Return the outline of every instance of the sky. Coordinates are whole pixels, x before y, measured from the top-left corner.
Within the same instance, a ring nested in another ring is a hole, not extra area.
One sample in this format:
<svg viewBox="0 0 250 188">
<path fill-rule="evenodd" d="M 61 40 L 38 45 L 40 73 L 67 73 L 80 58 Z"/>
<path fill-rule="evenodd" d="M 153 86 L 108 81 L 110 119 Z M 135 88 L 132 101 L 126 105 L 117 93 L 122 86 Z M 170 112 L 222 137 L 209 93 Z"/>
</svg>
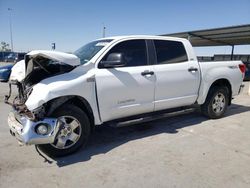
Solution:
<svg viewBox="0 0 250 188">
<path fill-rule="evenodd" d="M 250 0 L 151 0 L 87 0 L 0 0 L 0 41 L 4 41 L 10 44 L 10 35 L 9 18 L 11 12 L 14 51 L 28 51 L 36 49 L 40 49 L 51 50 L 51 43 L 56 42 L 56 51 L 72 52 L 86 43 L 101 37 L 104 24 L 106 28 L 106 36 L 126 35 L 137 34 L 155 35 L 212 28 L 231 26 L 245 24 L 250 24 Z M 208 47 L 197 49 L 198 55 L 210 55 L 213 53 L 230 53 L 231 47 Z M 237 46 L 234 53 L 250 53 L 250 45 L 245 46 Z M 8 12 L 8 8 L 13 9 Z"/>
</svg>

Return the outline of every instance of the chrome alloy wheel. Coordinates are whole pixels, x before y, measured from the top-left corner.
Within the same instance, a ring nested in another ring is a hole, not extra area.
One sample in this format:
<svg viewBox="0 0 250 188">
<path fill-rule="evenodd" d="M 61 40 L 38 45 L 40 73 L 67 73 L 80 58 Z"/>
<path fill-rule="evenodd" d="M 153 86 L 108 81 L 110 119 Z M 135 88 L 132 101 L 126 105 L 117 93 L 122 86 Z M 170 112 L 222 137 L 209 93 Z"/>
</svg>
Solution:
<svg viewBox="0 0 250 188">
<path fill-rule="evenodd" d="M 218 114 L 220 113 L 225 109 L 226 101 L 224 94 L 223 94 L 219 92 L 219 93 L 216 94 L 212 102 L 212 108 L 214 112 Z"/>
<path fill-rule="evenodd" d="M 56 138 L 54 143 L 50 145 L 58 149 L 66 149 L 72 147 L 79 139 L 81 135 L 82 129 L 79 121 L 75 118 L 71 116 L 62 116 L 58 118 L 58 121 L 62 123 L 62 128 L 58 134 L 58 135 Z"/>
</svg>

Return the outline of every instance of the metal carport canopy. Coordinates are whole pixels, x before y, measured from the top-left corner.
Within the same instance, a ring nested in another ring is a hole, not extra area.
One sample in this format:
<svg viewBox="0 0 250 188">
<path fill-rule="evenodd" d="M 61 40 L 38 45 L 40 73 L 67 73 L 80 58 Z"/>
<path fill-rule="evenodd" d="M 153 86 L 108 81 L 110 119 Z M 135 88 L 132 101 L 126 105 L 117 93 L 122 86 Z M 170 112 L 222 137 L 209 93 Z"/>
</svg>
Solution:
<svg viewBox="0 0 250 188">
<path fill-rule="evenodd" d="M 234 26 L 219 28 L 191 31 L 178 33 L 166 34 L 160 36 L 168 36 L 184 38 L 189 39 L 189 40 L 194 47 L 209 46 L 224 46 L 228 45 L 232 46 L 237 45 L 249 45 L 250 43 L 250 24 L 246 24 L 248 25 L 242 25 Z"/>
</svg>

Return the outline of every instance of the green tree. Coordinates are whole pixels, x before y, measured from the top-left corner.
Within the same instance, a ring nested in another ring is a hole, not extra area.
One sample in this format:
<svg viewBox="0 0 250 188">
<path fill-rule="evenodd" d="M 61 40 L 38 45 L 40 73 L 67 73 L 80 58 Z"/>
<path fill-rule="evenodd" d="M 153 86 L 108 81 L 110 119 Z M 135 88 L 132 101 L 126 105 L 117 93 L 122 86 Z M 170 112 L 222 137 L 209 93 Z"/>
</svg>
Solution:
<svg viewBox="0 0 250 188">
<path fill-rule="evenodd" d="M 11 51 L 9 46 L 11 46 L 9 44 L 3 41 L 1 42 L 0 51 L 6 51 L 4 52 Z"/>
</svg>

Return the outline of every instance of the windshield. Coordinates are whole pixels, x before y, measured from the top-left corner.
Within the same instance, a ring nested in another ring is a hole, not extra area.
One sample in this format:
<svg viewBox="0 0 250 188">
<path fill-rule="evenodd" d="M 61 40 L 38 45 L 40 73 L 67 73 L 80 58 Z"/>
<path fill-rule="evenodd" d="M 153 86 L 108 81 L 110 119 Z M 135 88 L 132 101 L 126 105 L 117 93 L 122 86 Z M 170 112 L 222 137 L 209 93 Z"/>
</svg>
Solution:
<svg viewBox="0 0 250 188">
<path fill-rule="evenodd" d="M 82 47 L 74 52 L 75 55 L 79 58 L 80 58 L 80 60 L 81 64 L 85 64 L 87 62 L 93 57 L 105 46 L 113 40 L 97 40 L 99 41 L 94 41 L 87 44 Z"/>
</svg>

